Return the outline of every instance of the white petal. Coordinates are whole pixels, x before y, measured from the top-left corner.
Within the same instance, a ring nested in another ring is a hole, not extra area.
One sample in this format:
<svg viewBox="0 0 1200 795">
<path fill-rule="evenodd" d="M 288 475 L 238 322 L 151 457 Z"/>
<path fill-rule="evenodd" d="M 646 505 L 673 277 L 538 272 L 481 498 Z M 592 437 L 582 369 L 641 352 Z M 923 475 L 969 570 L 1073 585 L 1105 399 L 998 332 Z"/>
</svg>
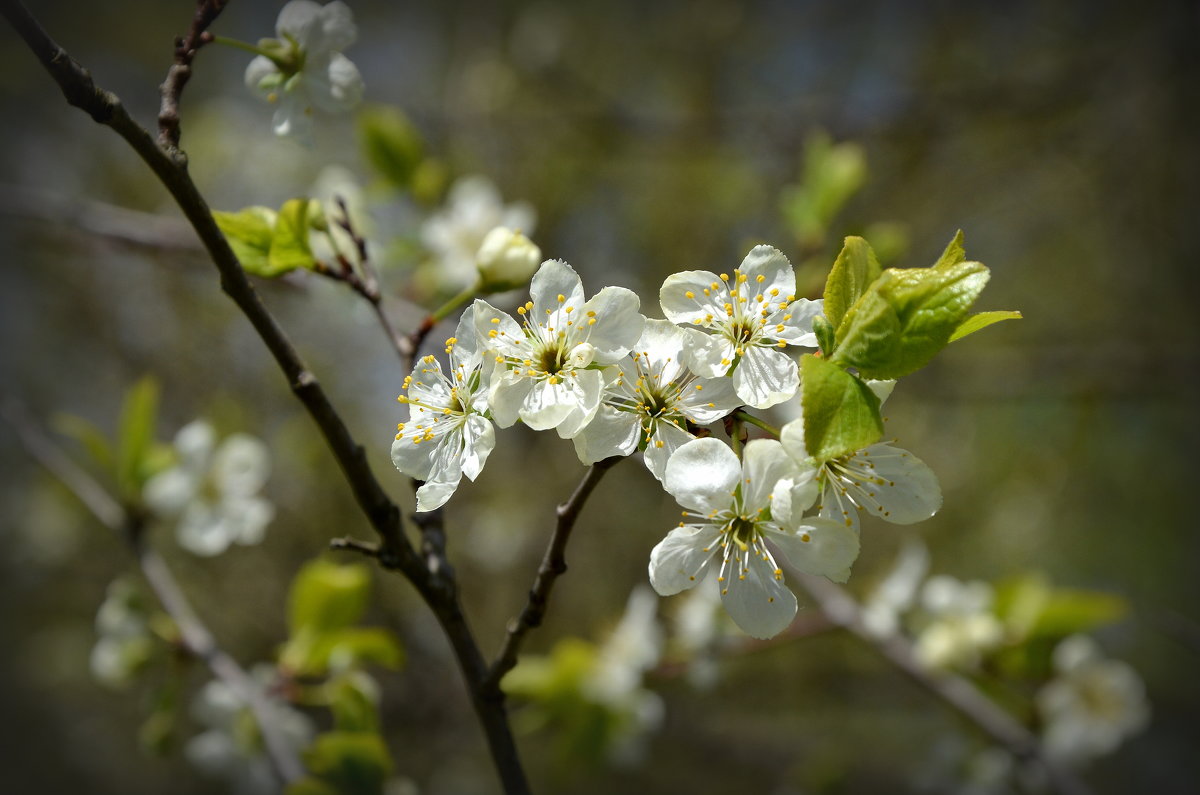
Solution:
<svg viewBox="0 0 1200 795">
<path fill-rule="evenodd" d="M 423 438 L 424 432 L 411 429 L 401 432 L 401 438 L 394 440 L 391 449 L 392 460 L 397 469 L 404 474 L 412 478 L 423 481 L 429 478 L 432 465 L 431 457 L 433 448 L 432 442 L 422 441 L 418 443 L 414 440 Z"/>
<path fill-rule="evenodd" d="M 275 507 L 271 502 L 259 497 L 238 498 L 224 501 L 221 506 L 231 539 L 241 545 L 255 545 L 263 540 L 266 528 L 275 517 Z"/>
<path fill-rule="evenodd" d="M 315 29 L 318 25 L 321 12 L 321 5 L 311 0 L 292 0 L 281 9 L 276 24 L 276 31 L 280 39 L 285 38 L 285 34 L 292 37 L 302 46 L 307 45 Z"/>
<path fill-rule="evenodd" d="M 725 581 L 720 583 L 722 590 L 722 601 L 726 610 L 737 625 L 745 632 L 753 637 L 763 639 L 775 636 L 791 623 L 797 613 L 797 600 L 781 579 L 777 579 L 767 563 L 752 555 L 749 568 L 740 575 L 727 570 Z"/>
<path fill-rule="evenodd" d="M 493 350 L 510 357 L 525 358 L 530 348 L 525 333 L 519 324 L 508 314 L 494 307 L 482 299 L 477 299 L 468 310 L 471 316 L 475 335 L 482 350 Z"/>
<path fill-rule="evenodd" d="M 744 508 L 753 514 L 768 506 L 777 483 L 788 475 L 793 465 L 778 441 L 766 439 L 756 439 L 748 443 L 743 451 L 742 474 L 742 498 Z"/>
<path fill-rule="evenodd" d="M 495 435 L 493 425 L 485 418 L 477 414 L 468 417 L 462 430 L 464 442 L 462 469 L 464 474 L 472 481 L 478 477 L 495 445 Z"/>
<path fill-rule="evenodd" d="M 197 419 L 182 427 L 177 433 L 173 441 L 173 445 L 180 457 L 181 466 L 187 471 L 199 474 L 208 468 L 209 459 L 215 446 L 216 435 L 212 426 L 205 420 Z"/>
<path fill-rule="evenodd" d="M 679 448 L 667 463 L 663 484 L 665 489 L 684 507 L 705 514 L 715 510 L 723 510 L 729 508 L 732 502 L 732 494 L 741 477 L 742 467 L 735 453 L 725 444 L 717 439 L 709 437 L 691 441 Z"/>
<path fill-rule="evenodd" d="M 357 32 L 351 9 L 344 3 L 339 0 L 335 0 L 320 9 L 319 20 L 320 41 L 310 40 L 310 46 L 314 49 L 324 49 L 337 52 L 344 49 L 352 44 L 356 40 Z"/>
<path fill-rule="evenodd" d="M 857 456 L 860 461 L 868 461 L 874 465 L 871 471 L 879 480 L 869 489 L 875 496 L 864 498 L 865 507 L 890 522 L 901 524 L 911 524 L 928 518 L 938 511 L 943 503 L 938 480 L 932 470 L 919 459 L 907 451 L 885 443 L 870 446 L 865 450 L 866 455 Z"/>
<path fill-rule="evenodd" d="M 300 92 L 284 90 L 280 92 L 277 108 L 273 117 L 273 132 L 280 137 L 292 137 L 304 144 L 311 145 L 312 139 L 312 121 L 311 108 L 305 95 Z"/>
<path fill-rule="evenodd" d="M 753 248 L 744 259 L 738 269 L 741 274 L 747 277 L 744 288 L 748 288 L 750 296 L 758 294 L 769 295 L 771 289 L 777 289 L 782 299 L 795 293 L 795 280 L 793 268 L 785 256 L 775 248 L 765 245 L 760 245 Z M 760 283 L 757 278 L 760 275 L 764 277 Z"/>
<path fill-rule="evenodd" d="M 675 594 L 692 587 L 697 583 L 717 547 L 720 529 L 712 525 L 691 525 L 674 529 L 652 550 L 649 566 L 649 576 L 653 587 L 661 595 L 666 596 Z"/>
<path fill-rule="evenodd" d="M 311 71 L 306 72 L 306 81 L 309 96 L 315 106 L 328 113 L 336 113 L 348 111 L 354 107 L 361 101 L 365 88 L 361 74 L 355 64 L 343 55 L 336 53 L 331 56 L 326 64 L 317 63 L 311 65 Z"/>
<path fill-rule="evenodd" d="M 208 504 L 193 501 L 184 513 L 176 529 L 176 537 L 182 547 L 195 554 L 203 556 L 214 556 L 226 550 L 232 541 L 229 527 L 221 515 Z"/>
<path fill-rule="evenodd" d="M 579 398 L 575 386 L 570 379 L 560 379 L 557 384 L 552 384 L 548 379 L 533 384 L 527 393 L 519 411 L 520 419 L 533 430 L 546 430 L 554 428 L 566 420 L 579 405 Z"/>
<path fill-rule="evenodd" d="M 817 347 L 818 343 L 816 336 L 812 329 L 813 318 L 823 314 L 823 302 L 799 299 L 787 306 L 785 310 L 775 313 L 764 321 L 769 339 L 781 340 L 793 345 L 807 347 Z"/>
<path fill-rule="evenodd" d="M 269 475 L 271 466 L 269 451 L 264 443 L 257 438 L 243 433 L 238 433 L 229 436 L 223 441 L 213 457 L 212 477 L 217 489 L 225 495 L 243 497 L 253 496 L 263 487 Z"/>
<path fill-rule="evenodd" d="M 584 319 L 580 319 L 585 325 L 578 326 L 576 334 L 571 339 L 589 342 L 596 350 L 596 361 L 600 364 L 612 364 L 626 356 L 637 342 L 643 331 L 645 319 L 639 312 L 640 300 L 635 293 L 623 287 L 606 287 L 585 303 L 581 310 L 587 319 L 593 311 L 596 323 L 587 326 Z M 582 336 L 577 335 L 582 330 Z"/>
<path fill-rule="evenodd" d="M 533 312 L 535 321 L 539 323 L 543 322 L 547 312 L 556 313 L 565 306 L 572 306 L 577 312 L 584 303 L 584 293 L 581 281 L 575 270 L 567 263 L 561 260 L 546 260 L 541 266 L 531 281 L 530 294 L 534 304 Z M 559 295 L 563 296 L 563 302 L 558 300 Z"/>
<path fill-rule="evenodd" d="M 494 421 L 499 428 L 507 428 L 515 423 L 525 402 L 533 387 L 532 379 L 522 376 L 515 370 L 498 370 L 491 383 L 488 399 Z"/>
<path fill-rule="evenodd" d="M 747 405 L 761 409 L 778 404 L 794 396 L 799 385 L 799 379 L 796 363 L 781 351 L 773 348 L 751 347 L 746 350 L 732 376 L 735 392 Z"/>
<path fill-rule="evenodd" d="M 896 380 L 866 380 L 865 382 L 868 387 L 876 396 L 882 405 L 888 398 L 891 394 L 896 384 Z"/>
<path fill-rule="evenodd" d="M 277 81 L 280 73 L 278 67 L 269 59 L 262 55 L 254 57 L 247 66 L 244 76 L 245 85 L 255 93 L 265 98 L 278 89 Z M 264 81 L 269 81 L 265 86 Z"/>
<path fill-rule="evenodd" d="M 660 289 L 660 304 L 667 319 L 676 324 L 703 324 L 707 316 L 725 318 L 724 304 L 730 301 L 727 284 L 719 280 L 717 275 L 708 271 L 695 270 L 676 273 L 669 275 Z M 716 291 L 711 287 L 714 282 L 718 285 Z"/>
<path fill-rule="evenodd" d="M 640 427 L 637 415 L 631 412 L 619 411 L 609 406 L 601 406 L 592 421 L 579 433 L 572 438 L 577 455 L 582 463 L 589 465 L 609 457 L 630 455 L 636 449 L 640 432 Z"/>
<path fill-rule="evenodd" d="M 666 383 L 672 382 L 681 374 L 684 363 L 685 336 L 682 329 L 667 320 L 646 319 L 642 333 L 631 352 L 640 355 L 642 366 L 650 372 L 659 375 L 661 382 Z"/>
<path fill-rule="evenodd" d="M 571 439 L 589 425 L 599 408 L 604 388 L 605 375 L 599 370 L 575 370 L 565 378 L 563 384 L 568 386 L 571 396 L 572 408 L 567 417 L 555 426 L 560 438 Z"/>
<path fill-rule="evenodd" d="M 839 583 L 848 580 L 851 565 L 859 555 L 859 538 L 854 529 L 833 521 L 809 519 L 794 532 L 771 532 L 768 536 L 792 566 L 806 573 L 824 576 Z"/>
<path fill-rule="evenodd" d="M 692 435 L 671 423 L 665 422 L 659 422 L 649 440 L 644 457 L 646 466 L 661 483 L 665 477 L 666 466 L 671 457 L 680 447 L 694 439 Z M 657 445 L 661 442 L 662 446 Z"/>
<path fill-rule="evenodd" d="M 810 458 L 805 446 L 803 418 L 791 421 L 783 426 L 780 433 L 780 441 L 788 455 L 799 465 L 807 465 Z"/>
<path fill-rule="evenodd" d="M 742 401 L 734 391 L 731 379 L 722 378 L 699 379 L 684 390 L 680 403 L 683 412 L 688 419 L 699 425 L 706 425 L 723 417 L 741 405 Z"/>
<path fill-rule="evenodd" d="M 426 512 L 434 510 L 445 505 L 456 490 L 461 480 L 461 471 L 459 471 L 459 477 L 446 480 L 436 480 L 426 481 L 416 492 L 417 503 L 416 512 Z"/>
<path fill-rule="evenodd" d="M 734 355 L 734 345 L 723 336 L 707 333 L 697 329 L 685 328 L 685 342 L 684 361 L 688 368 L 701 377 L 710 378 L 724 377 L 728 371 Z"/>
<path fill-rule="evenodd" d="M 200 486 L 200 480 L 194 475 L 181 467 L 174 467 L 157 474 L 147 481 L 143 489 L 143 500 L 150 509 L 160 516 L 171 516 L 179 513 L 195 496 Z"/>
</svg>

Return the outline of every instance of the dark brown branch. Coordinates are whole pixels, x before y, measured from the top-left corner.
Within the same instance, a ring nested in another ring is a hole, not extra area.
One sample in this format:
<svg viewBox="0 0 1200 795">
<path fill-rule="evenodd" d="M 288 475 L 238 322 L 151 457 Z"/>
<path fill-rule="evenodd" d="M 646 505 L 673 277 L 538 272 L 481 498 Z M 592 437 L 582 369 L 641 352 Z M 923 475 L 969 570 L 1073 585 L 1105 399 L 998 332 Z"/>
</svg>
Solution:
<svg viewBox="0 0 1200 795">
<path fill-rule="evenodd" d="M 197 7 L 190 29 L 186 36 L 175 40 L 174 62 L 161 86 L 162 98 L 158 120 L 159 130 L 158 144 L 165 150 L 176 150 L 179 144 L 180 131 L 179 104 L 182 92 L 191 75 L 191 65 L 199 48 L 213 39 L 207 30 L 226 5 L 229 0 L 198 0 Z"/>
<path fill-rule="evenodd" d="M 501 680 L 507 672 L 516 666 L 520 647 L 527 633 L 542 623 L 556 579 L 567 570 L 565 551 L 573 528 L 587 500 L 607 470 L 624 458 L 618 456 L 603 460 L 593 465 L 567 501 L 558 506 L 556 526 L 538 569 L 527 603 L 519 615 L 510 621 L 503 647 L 490 668 L 484 686 L 499 693 Z"/>
<path fill-rule="evenodd" d="M 501 693 L 482 686 L 489 672 L 464 616 L 455 583 L 442 572 L 437 576 L 428 571 L 402 531 L 400 511 L 377 482 L 362 448 L 354 439 L 313 374 L 309 371 L 272 315 L 264 307 L 213 218 L 209 207 L 186 171 L 186 159 L 175 146 L 159 147 L 149 133 L 132 119 L 116 96 L 97 87 L 88 72 L 66 54 L 46 33 L 18 0 L 0 0 L 0 10 L 59 86 L 68 103 L 85 111 L 96 121 L 111 127 L 128 143 L 167 188 L 204 245 L 221 275 L 222 288 L 245 314 L 287 378 L 292 391 L 309 412 L 338 463 L 360 507 L 381 538 L 380 564 L 400 571 L 411 581 L 438 619 L 454 650 L 506 793 L 528 793 L 528 785 L 518 757 Z"/>
<path fill-rule="evenodd" d="M 19 405 L 7 401 L 0 409 L 0 413 L 16 434 L 27 453 L 72 492 L 96 519 L 119 536 L 131 547 L 143 574 L 164 610 L 172 619 L 179 631 L 183 648 L 206 664 L 214 676 L 231 688 L 250 707 L 262 734 L 267 755 L 281 782 L 290 783 L 302 777 L 305 772 L 299 757 L 271 718 L 270 707 L 264 694 L 240 665 L 219 647 L 213 635 L 195 613 L 163 558 L 144 542 L 145 517 L 135 512 L 125 509 L 90 475 L 78 466 L 48 437 L 38 428 Z"/>
<path fill-rule="evenodd" d="M 920 686 L 940 699 L 1019 759 L 1031 761 L 1043 768 L 1055 790 L 1063 795 L 1090 795 L 1091 790 L 1073 771 L 1048 758 L 1043 752 L 1037 737 L 981 692 L 967 679 L 949 672 L 931 670 L 918 661 L 908 640 L 899 634 L 881 637 L 870 632 L 862 619 L 859 605 L 844 589 L 824 578 L 798 573 L 797 580 L 832 622 L 846 629 L 870 645 L 887 660 Z"/>
</svg>

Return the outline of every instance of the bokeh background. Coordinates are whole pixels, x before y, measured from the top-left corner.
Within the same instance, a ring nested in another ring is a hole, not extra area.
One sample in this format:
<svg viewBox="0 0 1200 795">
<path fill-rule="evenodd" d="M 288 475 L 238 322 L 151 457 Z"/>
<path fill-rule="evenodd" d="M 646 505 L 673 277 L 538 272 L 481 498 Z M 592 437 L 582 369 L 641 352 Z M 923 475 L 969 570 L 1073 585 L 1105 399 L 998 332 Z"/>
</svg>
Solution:
<svg viewBox="0 0 1200 795">
<path fill-rule="evenodd" d="M 927 266 L 960 227 L 970 256 L 993 269 L 980 309 L 1020 309 L 1026 316 L 949 348 L 935 365 L 902 383 L 887 406 L 892 432 L 941 476 L 946 508 L 916 529 L 868 523 L 850 590 L 861 594 L 886 571 L 903 537 L 923 538 L 938 572 L 990 581 L 1037 570 L 1061 585 L 1120 594 L 1133 608 L 1126 619 L 1099 634 L 1106 652 L 1128 661 L 1145 677 L 1154 715 L 1149 729 L 1086 772 L 1098 792 L 1189 792 L 1200 774 L 1194 726 L 1200 714 L 1200 557 L 1191 458 L 1197 447 L 1197 151 L 1200 10 L 1195 2 L 883 3 L 752 2 L 393 3 L 353 1 L 360 37 L 349 53 L 366 77 L 368 101 L 402 107 L 451 175 L 481 173 L 538 211 L 535 242 L 579 269 L 590 292 L 607 283 L 634 288 L 653 317 L 662 278 L 677 269 L 729 269 L 757 242 L 781 247 L 818 287 L 845 233 L 888 234 L 893 265 Z M 333 536 L 370 534 L 307 416 L 189 238 L 166 194 L 119 138 L 68 107 L 11 31 L 0 29 L 0 388 L 45 421 L 68 412 L 112 430 L 127 386 L 149 372 L 162 384 L 161 440 L 197 415 L 265 439 L 275 458 L 267 493 L 279 510 L 264 544 L 201 560 L 178 550 L 165 527 L 157 539 L 222 643 L 245 663 L 268 658 L 285 636 L 285 593 L 292 574 Z M 654 681 L 667 713 L 642 766 L 570 772 L 535 735 L 521 740 L 533 779 L 543 791 L 905 792 L 940 738 L 972 731 L 854 639 L 830 632 L 729 659 L 715 688 L 698 692 L 677 676 Z M 0 429 L 0 632 L 0 789 L 13 792 L 211 792 L 223 785 L 197 776 L 178 754 L 144 755 L 136 740 L 146 695 L 101 689 L 87 673 L 93 618 L 110 580 L 133 567 L 124 547 L 90 520 Z M 463 486 L 448 510 L 450 549 L 474 628 L 489 654 L 522 601 L 553 522 L 553 508 L 584 472 L 568 443 L 515 428 L 506 432 L 480 481 Z M 215 208 L 231 209 L 304 195 L 324 164 L 338 162 L 372 184 L 349 118 L 320 118 L 314 149 L 273 138 L 266 108 L 241 85 L 246 54 L 215 46 L 202 52 L 184 98 L 183 139 L 193 174 Z M 407 583 L 378 575 L 371 621 L 395 629 L 409 654 L 403 670 L 381 673 L 387 738 L 398 769 L 428 793 L 489 792 L 493 786 L 481 740 L 444 641 Z M 296 278 L 259 287 L 340 408 L 391 492 L 407 507 L 412 495 L 387 458 L 403 372 L 360 301 L 333 283 Z M 611 472 L 579 525 L 545 626 L 531 635 L 528 650 L 543 653 L 565 634 L 596 637 L 615 620 L 677 509 L 638 463 Z M 43 2 L 35 10 L 52 35 L 145 123 L 152 124 L 172 42 L 192 16 L 189 2 Z M 820 240 L 797 240 L 780 199 L 801 176 L 804 142 L 819 129 L 863 147 L 868 177 Z M 86 231 L 89 201 L 163 215 L 149 246 Z M 214 31 L 246 40 L 271 35 L 278 3 L 231 2 Z M 398 243 L 384 272 L 391 307 L 404 325 L 420 318 L 406 287 L 416 255 Z M 380 238 L 412 241 L 423 208 L 390 199 L 374 186 Z"/>
</svg>

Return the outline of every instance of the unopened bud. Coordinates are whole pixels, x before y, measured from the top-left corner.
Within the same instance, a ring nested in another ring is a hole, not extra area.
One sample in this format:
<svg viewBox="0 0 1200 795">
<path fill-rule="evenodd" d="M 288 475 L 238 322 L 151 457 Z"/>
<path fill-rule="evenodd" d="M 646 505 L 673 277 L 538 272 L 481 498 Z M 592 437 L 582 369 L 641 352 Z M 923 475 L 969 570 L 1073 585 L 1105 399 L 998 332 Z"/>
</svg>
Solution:
<svg viewBox="0 0 1200 795">
<path fill-rule="evenodd" d="M 504 227 L 495 227 L 485 237 L 475 258 L 485 293 L 517 288 L 527 283 L 541 262 L 541 249 L 521 233 Z"/>
</svg>

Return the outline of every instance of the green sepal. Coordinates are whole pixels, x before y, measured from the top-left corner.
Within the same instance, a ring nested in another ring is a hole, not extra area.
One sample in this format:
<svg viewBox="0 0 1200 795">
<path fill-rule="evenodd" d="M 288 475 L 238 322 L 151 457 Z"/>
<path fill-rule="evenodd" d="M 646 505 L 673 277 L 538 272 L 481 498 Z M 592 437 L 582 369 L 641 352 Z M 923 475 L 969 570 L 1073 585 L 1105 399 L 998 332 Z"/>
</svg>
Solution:
<svg viewBox="0 0 1200 795">
<path fill-rule="evenodd" d="M 837 458 L 873 444 L 882 436 L 883 428 L 879 399 L 864 382 L 829 360 L 807 353 L 801 358 L 800 365 L 802 392 L 801 396 L 806 450 L 815 461 L 822 462 Z"/>
<path fill-rule="evenodd" d="M 855 368 L 865 379 L 894 380 L 916 371 L 929 362 L 949 341 L 987 282 L 990 273 L 985 266 L 976 262 L 961 262 L 927 269 L 887 269 L 849 310 L 838 329 L 834 362 Z"/>
<path fill-rule="evenodd" d="M 827 279 L 824 294 L 824 314 L 835 329 L 840 326 L 846 313 L 881 274 L 882 270 L 874 252 L 864 238 L 848 235 Z M 832 352 L 832 348 L 826 351 L 827 355 Z"/>
<path fill-rule="evenodd" d="M 391 106 L 376 105 L 365 108 L 358 114 L 357 123 L 359 142 L 366 159 L 387 182 L 400 189 L 408 189 L 412 187 L 416 173 L 424 158 L 424 143 L 420 134 L 415 127 L 399 109 Z"/>
<path fill-rule="evenodd" d="M 949 338 L 949 342 L 953 342 L 998 322 L 1014 319 L 1022 319 L 1021 311 L 999 310 L 978 313 L 969 316 L 956 328 Z"/>
<path fill-rule="evenodd" d="M 824 315 L 816 315 L 813 319 L 813 330 L 818 340 L 819 347 L 824 357 L 828 358 L 834 349 L 836 329 Z"/>
<path fill-rule="evenodd" d="M 311 269 L 316 264 L 309 242 L 310 230 L 308 216 L 311 204 L 307 198 L 298 198 L 285 201 L 278 213 L 274 231 L 267 257 L 268 272 L 257 275 L 274 276 L 299 268 Z"/>
</svg>

